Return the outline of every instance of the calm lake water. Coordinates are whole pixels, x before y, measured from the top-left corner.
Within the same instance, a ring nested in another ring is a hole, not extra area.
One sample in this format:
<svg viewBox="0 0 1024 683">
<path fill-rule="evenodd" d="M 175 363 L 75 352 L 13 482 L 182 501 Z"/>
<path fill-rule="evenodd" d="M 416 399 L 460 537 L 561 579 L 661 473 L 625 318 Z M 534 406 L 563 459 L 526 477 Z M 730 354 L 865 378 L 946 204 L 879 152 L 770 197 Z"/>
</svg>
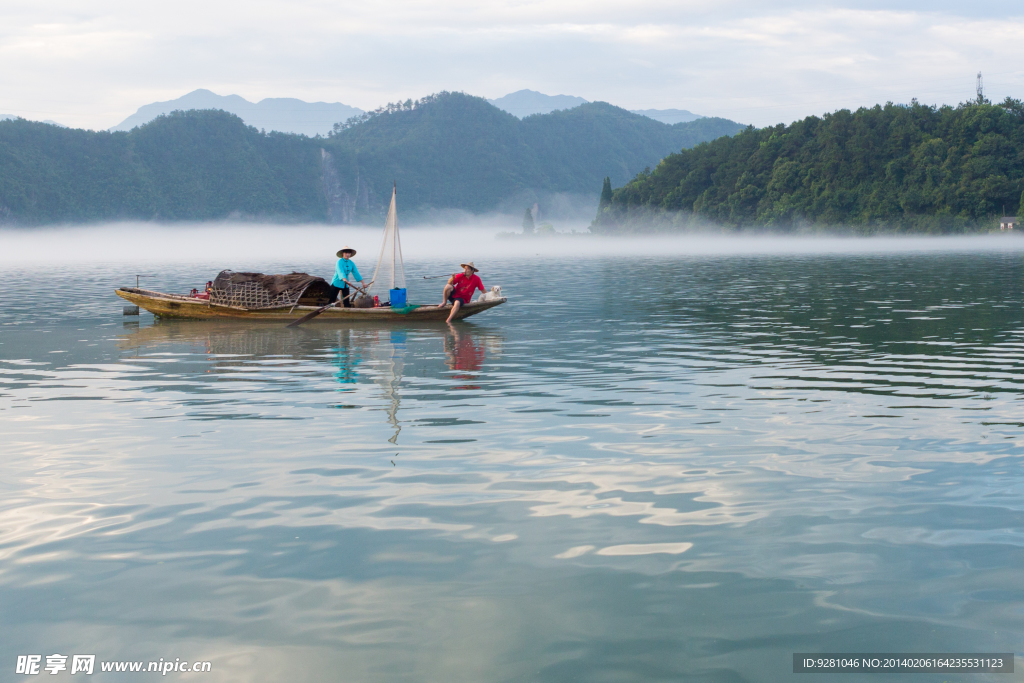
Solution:
<svg viewBox="0 0 1024 683">
<path fill-rule="evenodd" d="M 206 681 L 790 681 L 793 652 L 1003 652 L 1024 650 L 1024 320 L 1021 252 L 896 253 L 543 260 L 512 258 L 482 262 L 484 285 L 501 284 L 510 303 L 456 326 L 258 326 L 123 318 L 114 287 L 133 283 L 137 269 L 125 264 L 3 268 L 0 307 L 0 667 L 12 672 L 17 654 L 91 653 L 99 660 L 209 660 L 212 673 L 167 676 Z M 216 274 L 214 266 L 147 265 L 144 286 L 185 292 Z M 444 272 L 451 264 L 420 262 L 408 266 L 414 302 L 439 298 L 423 275 Z M 296 267 L 326 275 L 332 263 L 263 263 L 249 266 L 269 273 Z M 1019 659 L 1016 675 L 920 676 L 918 680 L 1024 680 Z M 835 675 L 807 680 L 892 680 L 894 676 Z M 93 680 L 135 680 L 97 672 Z"/>
</svg>

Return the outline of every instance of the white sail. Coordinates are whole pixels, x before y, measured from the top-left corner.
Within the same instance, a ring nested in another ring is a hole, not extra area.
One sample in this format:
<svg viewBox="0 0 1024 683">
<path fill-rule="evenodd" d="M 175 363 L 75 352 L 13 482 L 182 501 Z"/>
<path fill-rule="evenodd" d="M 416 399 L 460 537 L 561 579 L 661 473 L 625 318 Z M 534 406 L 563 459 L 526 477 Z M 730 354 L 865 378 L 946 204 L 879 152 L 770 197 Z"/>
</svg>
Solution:
<svg viewBox="0 0 1024 683">
<path fill-rule="evenodd" d="M 380 253 L 373 277 L 373 282 L 369 290 L 371 295 L 377 295 L 382 303 L 390 300 L 390 289 L 406 287 L 406 283 L 397 222 L 396 196 L 398 191 L 394 188 L 386 221 Z"/>
</svg>

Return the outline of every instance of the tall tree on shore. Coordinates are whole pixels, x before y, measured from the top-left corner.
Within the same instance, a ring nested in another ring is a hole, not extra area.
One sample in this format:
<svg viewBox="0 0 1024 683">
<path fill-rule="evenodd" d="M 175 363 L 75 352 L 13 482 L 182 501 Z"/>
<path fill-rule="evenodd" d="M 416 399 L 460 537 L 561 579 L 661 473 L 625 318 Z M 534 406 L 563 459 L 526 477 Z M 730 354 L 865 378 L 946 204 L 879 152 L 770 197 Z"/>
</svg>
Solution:
<svg viewBox="0 0 1024 683">
<path fill-rule="evenodd" d="M 523 233 L 529 235 L 535 233 L 535 222 L 533 216 L 532 209 L 528 207 L 525 211 L 524 217 L 522 225 L 523 229 Z"/>
<path fill-rule="evenodd" d="M 610 180 L 610 177 L 606 177 L 603 182 L 603 185 L 600 197 L 599 210 L 602 209 L 611 204 L 613 197 L 613 193 Z"/>
</svg>

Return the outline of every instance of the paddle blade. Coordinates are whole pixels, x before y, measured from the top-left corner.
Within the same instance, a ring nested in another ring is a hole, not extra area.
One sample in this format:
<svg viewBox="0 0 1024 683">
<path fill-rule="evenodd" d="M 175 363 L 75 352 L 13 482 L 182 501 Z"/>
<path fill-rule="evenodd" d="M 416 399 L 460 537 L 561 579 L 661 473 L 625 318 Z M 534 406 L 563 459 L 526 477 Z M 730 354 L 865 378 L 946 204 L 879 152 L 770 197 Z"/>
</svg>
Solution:
<svg viewBox="0 0 1024 683">
<path fill-rule="evenodd" d="M 329 305 L 313 311 L 296 320 L 289 323 L 285 326 L 288 328 L 296 327 L 316 317 L 330 307 Z"/>
</svg>

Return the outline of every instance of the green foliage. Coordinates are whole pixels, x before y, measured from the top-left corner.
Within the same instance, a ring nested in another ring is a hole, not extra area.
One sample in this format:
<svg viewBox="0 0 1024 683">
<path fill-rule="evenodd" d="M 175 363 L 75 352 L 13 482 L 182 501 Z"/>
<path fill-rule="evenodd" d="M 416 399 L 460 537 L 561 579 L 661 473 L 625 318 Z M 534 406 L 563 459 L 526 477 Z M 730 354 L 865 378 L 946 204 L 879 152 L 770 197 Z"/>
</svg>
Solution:
<svg viewBox="0 0 1024 683">
<path fill-rule="evenodd" d="M 394 103 L 337 127 L 329 138 L 259 132 L 236 116 L 217 110 L 175 112 L 128 132 L 111 133 L 69 129 L 19 119 L 0 122 L 0 222 L 30 224 L 120 219 L 211 220 L 233 217 L 320 221 L 383 217 L 393 181 L 397 179 L 403 210 L 452 208 L 480 212 L 535 202 L 539 193 L 591 193 L 604 175 L 623 183 L 639 169 L 688 144 L 738 130 L 740 125 L 718 119 L 668 126 L 602 103 L 520 120 L 480 99 L 459 93 L 439 93 L 419 100 Z"/>
<path fill-rule="evenodd" d="M 375 110 L 351 117 L 344 122 L 335 123 L 327 137 L 333 137 L 344 131 L 366 122 L 378 116 L 385 114 L 392 114 L 399 111 L 409 111 L 432 103 L 438 98 L 451 94 L 445 91 L 416 100 L 408 99 L 404 102 L 390 103 L 379 107 Z"/>
<path fill-rule="evenodd" d="M 78 217 L 82 220 L 98 219 L 109 215 L 132 217 L 151 210 L 152 187 L 142 171 L 142 166 L 124 134 L 92 133 L 17 119 L 0 122 L 0 219 L 7 221 L 27 218 L 30 222 L 53 222 Z"/>
<path fill-rule="evenodd" d="M 0 220 L 30 223 L 122 219 L 200 220 L 226 218 L 233 215 L 314 220 L 324 215 L 324 200 L 319 186 L 320 168 L 319 143 L 299 135 L 263 134 L 245 124 L 236 116 L 220 111 L 175 112 L 129 132 L 108 133 L 63 128 L 19 119 L 0 122 Z"/>
<path fill-rule="evenodd" d="M 766 226 L 783 232 L 809 226 L 849 226 L 861 232 L 958 232 L 991 227 L 992 219 L 1003 211 L 1018 212 L 1024 190 L 1024 103 L 1009 99 L 999 105 L 968 103 L 955 108 L 888 104 L 854 112 L 843 110 L 824 116 L 762 129 L 750 128 L 731 138 L 722 138 L 667 157 L 651 173 L 642 173 L 613 193 L 611 204 L 600 211 L 592 229 L 610 232 L 705 220 L 736 229 Z"/>
<path fill-rule="evenodd" d="M 624 182 L 645 166 L 682 147 L 743 130 L 741 125 L 722 119 L 706 119 L 670 126 L 604 103 L 589 103 L 573 109 L 519 119 L 489 104 L 486 100 L 461 93 L 443 92 L 416 102 L 391 105 L 338 129 L 324 145 L 333 155 L 356 160 L 347 173 L 339 169 L 348 188 L 355 188 L 357 175 L 376 195 L 378 205 L 389 195 L 392 179 L 398 182 L 400 200 L 406 209 L 455 208 L 478 212 L 491 211 L 525 198 L 532 202 L 541 193 L 591 193 L 604 176 L 610 175 L 613 182 Z"/>
<path fill-rule="evenodd" d="M 611 204 L 613 197 L 613 192 L 610 177 L 605 177 L 603 184 L 599 202 L 599 210 L 603 209 Z"/>
</svg>

